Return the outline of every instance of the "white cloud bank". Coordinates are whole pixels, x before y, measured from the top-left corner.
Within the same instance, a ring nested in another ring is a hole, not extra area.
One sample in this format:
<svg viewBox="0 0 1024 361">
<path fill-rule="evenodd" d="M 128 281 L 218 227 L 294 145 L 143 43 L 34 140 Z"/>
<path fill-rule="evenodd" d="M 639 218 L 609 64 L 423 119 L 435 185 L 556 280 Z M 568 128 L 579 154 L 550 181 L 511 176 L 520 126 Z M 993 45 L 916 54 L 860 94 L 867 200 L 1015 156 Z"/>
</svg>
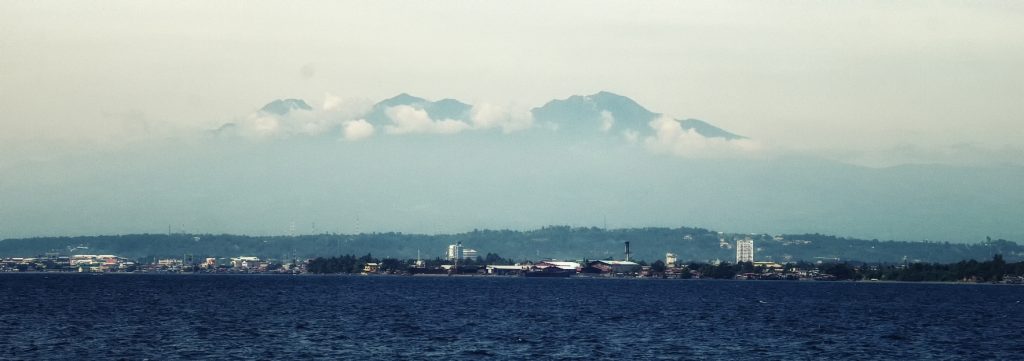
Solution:
<svg viewBox="0 0 1024 361">
<path fill-rule="evenodd" d="M 406 105 L 399 105 L 387 109 L 386 113 L 392 124 L 386 125 L 385 130 L 390 134 L 415 134 L 419 133 L 432 134 L 455 134 L 470 128 L 469 124 L 463 121 L 450 119 L 436 120 L 431 119 L 425 110 L 419 109 Z"/>
<path fill-rule="evenodd" d="M 385 112 L 392 123 L 384 127 L 388 134 L 456 134 L 464 131 L 475 130 L 501 129 L 502 133 L 506 134 L 524 130 L 531 128 L 533 124 L 532 114 L 528 111 L 514 112 L 505 107 L 488 103 L 480 103 L 471 107 L 468 121 L 453 119 L 432 119 L 425 110 L 407 105 L 401 105 L 388 108 Z"/>
<path fill-rule="evenodd" d="M 507 108 L 489 103 L 480 103 L 472 107 L 470 113 L 471 121 L 474 129 L 488 129 L 499 128 L 506 134 L 531 128 L 533 124 L 532 114 L 528 111 L 511 111 Z"/>
<path fill-rule="evenodd" d="M 692 129 L 684 129 L 679 121 L 666 117 L 659 117 L 648 124 L 656 133 L 644 139 L 644 144 L 652 153 L 667 154 L 681 157 L 694 158 L 752 157 L 760 156 L 761 145 L 754 141 L 747 139 L 728 140 L 723 138 L 711 138 L 703 136 Z"/>
<path fill-rule="evenodd" d="M 343 139 L 351 141 L 356 141 L 372 137 L 375 133 L 375 127 L 364 119 L 345 121 L 342 125 Z"/>
<path fill-rule="evenodd" d="M 611 129 L 615 122 L 614 116 L 610 112 L 606 110 L 601 112 L 601 120 L 600 131 L 607 133 Z"/>
<path fill-rule="evenodd" d="M 252 139 L 267 139 L 286 138 L 296 136 L 320 136 L 333 133 L 340 134 L 341 139 L 348 141 L 363 140 L 374 136 L 381 131 L 389 135 L 423 134 L 450 135 L 472 130 L 484 130 L 499 129 L 505 134 L 526 130 L 533 127 L 532 113 L 526 109 L 509 110 L 512 108 L 484 102 L 471 107 L 465 119 L 432 119 L 429 113 L 420 106 L 400 105 L 387 108 L 384 112 L 386 124 L 373 124 L 365 118 L 372 108 L 372 104 L 366 101 L 346 99 L 327 93 L 320 106 L 309 110 L 294 107 L 282 115 L 264 111 L 257 111 L 221 129 L 232 129 L 233 134 Z"/>
<path fill-rule="evenodd" d="M 239 134 L 246 137 L 259 139 L 294 136 L 298 135 L 315 136 L 320 135 L 337 126 L 340 123 L 325 115 L 321 111 L 311 110 L 293 109 L 286 114 L 280 115 L 259 111 L 250 114 L 238 123 Z"/>
<path fill-rule="evenodd" d="M 342 130 L 342 138 L 346 140 L 358 140 L 371 137 L 375 132 L 372 125 L 357 117 L 366 113 L 369 108 L 368 102 L 352 99 L 343 99 L 328 93 L 324 97 L 321 107 L 310 110 L 300 109 L 292 109 L 282 115 L 261 111 L 255 111 L 234 124 L 238 135 L 253 139 L 262 139 L 285 138 L 295 136 L 319 136 L 327 134 L 338 129 Z"/>
</svg>

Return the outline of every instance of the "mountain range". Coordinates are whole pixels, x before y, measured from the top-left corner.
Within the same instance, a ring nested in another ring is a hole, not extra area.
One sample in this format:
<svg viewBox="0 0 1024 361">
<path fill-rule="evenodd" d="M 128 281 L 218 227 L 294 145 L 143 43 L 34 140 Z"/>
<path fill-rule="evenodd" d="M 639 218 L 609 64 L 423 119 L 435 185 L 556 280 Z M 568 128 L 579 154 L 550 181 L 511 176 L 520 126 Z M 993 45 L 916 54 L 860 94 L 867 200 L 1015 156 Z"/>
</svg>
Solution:
<svg viewBox="0 0 1024 361">
<path fill-rule="evenodd" d="M 650 122 L 664 115 L 651 111 L 628 97 L 605 91 L 601 91 L 591 95 L 573 95 L 567 98 L 552 100 L 541 106 L 532 108 L 530 112 L 535 123 L 549 125 L 560 134 L 581 137 L 586 137 L 604 134 L 620 135 L 627 134 L 645 136 L 653 134 Z M 469 124 L 473 123 L 473 105 L 449 98 L 434 101 L 404 93 L 379 101 L 363 114 L 357 117 L 365 120 L 376 127 L 383 127 L 395 122 L 387 110 L 401 106 L 423 111 L 434 121 L 451 120 L 463 122 Z M 689 118 L 676 119 L 684 130 L 691 130 L 702 137 L 729 140 L 747 139 L 747 138 L 722 129 L 702 120 Z M 297 111 L 313 111 L 313 108 L 302 99 L 277 99 L 263 106 L 259 111 L 264 114 L 275 116 L 284 116 Z M 337 136 L 342 128 L 334 127 L 328 135 Z M 228 123 L 224 129 L 232 128 L 233 124 Z"/>
<path fill-rule="evenodd" d="M 747 233 L 791 234 L 822 233 L 867 239 L 975 243 L 987 238 L 1024 241 L 1024 194 L 1021 190 L 1024 168 L 1011 166 L 968 167 L 931 164 L 871 168 L 847 164 L 805 153 L 743 156 L 718 156 L 732 145 L 754 141 L 705 122 L 683 119 L 667 135 L 649 125 L 668 119 L 623 96 L 605 92 L 550 101 L 531 110 L 533 126 L 510 133 L 480 126 L 480 107 L 450 99 L 432 101 L 403 93 L 360 111 L 362 121 L 326 122 L 320 116 L 335 116 L 296 98 L 271 102 L 234 126 L 225 126 L 218 133 L 244 136 L 206 136 L 199 134 L 152 140 L 106 151 L 95 150 L 36 160 L 28 159 L 5 169 L 0 181 L 0 238 L 145 233 L 226 233 L 262 236 L 287 234 L 294 228 L 310 233 L 333 232 L 350 234 L 363 232 L 456 233 L 474 229 L 534 229 L 553 224 L 586 227 L 607 224 L 609 228 L 677 227 L 682 225 Z M 411 126 L 447 121 L 459 135 L 413 136 L 390 132 L 396 115 L 410 116 Z M 363 127 L 365 137 L 354 140 L 338 136 L 356 126 Z M 292 131 L 295 136 L 266 136 L 260 131 Z M 636 131 L 635 141 L 624 141 L 621 132 Z M 704 153 L 689 157 L 690 146 Z"/>
</svg>

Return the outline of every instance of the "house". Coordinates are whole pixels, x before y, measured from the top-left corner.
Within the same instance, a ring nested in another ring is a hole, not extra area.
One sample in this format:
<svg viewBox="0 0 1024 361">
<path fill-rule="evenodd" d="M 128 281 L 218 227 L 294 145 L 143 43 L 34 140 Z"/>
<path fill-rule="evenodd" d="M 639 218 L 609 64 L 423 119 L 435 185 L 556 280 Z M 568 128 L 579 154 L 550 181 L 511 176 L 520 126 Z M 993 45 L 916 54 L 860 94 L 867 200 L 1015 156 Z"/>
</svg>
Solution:
<svg viewBox="0 0 1024 361">
<path fill-rule="evenodd" d="M 379 263 L 366 263 L 364 266 L 362 273 L 376 273 L 379 271 L 379 267 L 380 267 Z"/>
<path fill-rule="evenodd" d="M 260 267 L 261 260 L 257 257 L 251 256 L 240 256 L 242 257 L 231 258 L 231 262 L 232 268 L 239 269 L 255 269 Z"/>
<path fill-rule="evenodd" d="M 587 267 L 589 271 L 604 274 L 615 275 L 634 274 L 638 273 L 643 269 L 640 265 L 634 262 L 628 261 L 602 260 L 590 262 Z"/>
<path fill-rule="evenodd" d="M 545 260 L 537 263 L 533 265 L 533 268 L 538 269 L 543 269 L 551 267 L 557 268 L 561 270 L 570 270 L 576 272 L 580 271 L 582 268 L 580 263 L 567 261 L 563 261 Z"/>
<path fill-rule="evenodd" d="M 524 272 L 525 266 L 515 265 L 487 265 L 486 268 L 487 274 L 496 275 L 518 275 Z"/>
</svg>

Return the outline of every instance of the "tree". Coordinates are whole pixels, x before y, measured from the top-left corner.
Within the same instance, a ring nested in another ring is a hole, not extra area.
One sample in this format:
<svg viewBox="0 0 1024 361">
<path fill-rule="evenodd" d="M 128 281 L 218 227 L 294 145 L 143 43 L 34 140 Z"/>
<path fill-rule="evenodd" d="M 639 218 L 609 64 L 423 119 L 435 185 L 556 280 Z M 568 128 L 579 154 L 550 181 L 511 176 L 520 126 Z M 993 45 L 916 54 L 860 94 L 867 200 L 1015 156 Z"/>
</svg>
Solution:
<svg viewBox="0 0 1024 361">
<path fill-rule="evenodd" d="M 835 263 L 821 266 L 821 272 L 834 276 L 838 280 L 846 280 L 855 278 L 856 274 L 852 268 L 845 263 Z"/>
<path fill-rule="evenodd" d="M 665 272 L 667 268 L 664 262 L 660 260 L 658 260 L 651 264 L 651 270 L 655 273 L 656 273 L 660 274 Z"/>
<path fill-rule="evenodd" d="M 1005 273 L 1006 263 L 1003 258 L 1002 254 L 997 254 L 993 256 L 990 268 L 988 280 L 991 281 L 1001 281 Z"/>
</svg>

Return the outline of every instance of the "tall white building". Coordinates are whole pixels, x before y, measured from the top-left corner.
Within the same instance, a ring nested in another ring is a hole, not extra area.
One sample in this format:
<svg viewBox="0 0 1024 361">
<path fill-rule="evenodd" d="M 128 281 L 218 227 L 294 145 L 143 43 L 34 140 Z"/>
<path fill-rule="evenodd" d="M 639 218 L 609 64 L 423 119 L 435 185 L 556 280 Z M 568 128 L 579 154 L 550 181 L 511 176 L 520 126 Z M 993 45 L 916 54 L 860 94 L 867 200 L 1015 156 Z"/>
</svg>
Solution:
<svg viewBox="0 0 1024 361">
<path fill-rule="evenodd" d="M 666 267 L 671 268 L 672 268 L 676 267 L 677 257 L 677 255 L 673 253 L 666 253 L 665 260 L 666 258 L 665 263 Z"/>
<path fill-rule="evenodd" d="M 447 260 L 451 261 L 456 260 L 460 260 L 464 258 L 463 252 L 463 248 L 460 241 L 456 244 L 452 244 L 448 246 L 447 256 Z"/>
<path fill-rule="evenodd" d="M 447 260 L 452 261 L 457 259 L 462 260 L 476 259 L 478 255 L 478 251 L 474 249 L 466 248 L 459 241 L 458 243 L 449 245 L 446 256 Z"/>
<path fill-rule="evenodd" d="M 744 239 L 736 241 L 736 262 L 754 262 L 754 251 L 753 240 L 749 238 Z"/>
</svg>

